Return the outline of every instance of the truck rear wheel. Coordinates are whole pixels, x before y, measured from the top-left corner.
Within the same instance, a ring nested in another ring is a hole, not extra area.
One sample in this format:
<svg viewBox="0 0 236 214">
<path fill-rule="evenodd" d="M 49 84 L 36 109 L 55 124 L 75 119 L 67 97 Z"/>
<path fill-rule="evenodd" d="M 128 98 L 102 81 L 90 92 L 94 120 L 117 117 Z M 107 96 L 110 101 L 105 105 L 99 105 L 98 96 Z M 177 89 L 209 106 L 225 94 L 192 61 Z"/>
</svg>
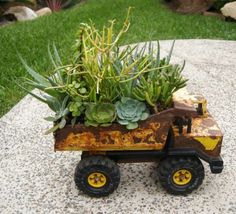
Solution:
<svg viewBox="0 0 236 214">
<path fill-rule="evenodd" d="M 118 187 L 120 180 L 120 173 L 118 165 L 113 161 L 108 158 L 100 156 L 91 156 L 89 157 L 85 157 L 80 161 L 75 170 L 75 176 L 74 174 L 75 183 L 78 188 L 85 193 L 90 196 L 97 197 L 101 197 L 106 196 L 112 193 Z"/>
<path fill-rule="evenodd" d="M 195 189 L 196 189 L 201 185 L 204 178 L 204 168 L 201 162 L 198 158 L 194 157 L 169 157 L 165 159 L 160 163 L 160 164 L 158 172 L 160 182 L 164 189 L 165 189 L 170 193 L 176 195 L 186 195 L 190 193 Z"/>
</svg>

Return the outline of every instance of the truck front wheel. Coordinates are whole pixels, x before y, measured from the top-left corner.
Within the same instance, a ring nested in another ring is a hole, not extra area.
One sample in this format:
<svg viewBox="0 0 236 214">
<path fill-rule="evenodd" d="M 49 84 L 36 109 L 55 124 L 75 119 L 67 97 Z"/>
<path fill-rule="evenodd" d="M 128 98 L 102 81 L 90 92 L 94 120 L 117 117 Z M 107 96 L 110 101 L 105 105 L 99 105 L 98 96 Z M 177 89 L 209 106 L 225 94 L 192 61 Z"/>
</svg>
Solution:
<svg viewBox="0 0 236 214">
<path fill-rule="evenodd" d="M 201 162 L 198 158 L 194 157 L 168 157 L 162 161 L 161 162 L 159 166 L 158 173 L 160 182 L 164 189 L 165 189 L 170 193 L 176 195 L 186 195 L 190 193 L 195 189 L 196 189 L 201 185 L 204 178 L 204 168 Z"/>
<path fill-rule="evenodd" d="M 90 157 L 85 157 L 80 161 L 75 170 L 75 174 L 74 177 L 76 186 L 82 191 L 90 196 L 95 197 L 101 197 L 106 196 L 110 194 L 118 187 L 120 179 L 120 173 L 119 168 L 116 163 L 108 158 L 101 156 L 88 156 Z"/>
</svg>

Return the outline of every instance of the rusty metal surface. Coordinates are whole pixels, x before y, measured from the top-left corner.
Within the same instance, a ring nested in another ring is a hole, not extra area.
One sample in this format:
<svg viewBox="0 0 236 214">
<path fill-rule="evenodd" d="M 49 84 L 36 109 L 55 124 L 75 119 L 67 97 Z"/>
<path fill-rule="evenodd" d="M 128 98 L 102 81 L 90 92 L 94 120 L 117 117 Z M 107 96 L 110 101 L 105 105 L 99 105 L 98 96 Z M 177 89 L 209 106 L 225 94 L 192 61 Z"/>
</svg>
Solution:
<svg viewBox="0 0 236 214">
<path fill-rule="evenodd" d="M 164 147 L 169 129 L 174 119 L 173 109 L 169 109 L 167 110 L 155 115 L 153 115 L 146 120 L 139 123 L 139 128 L 132 130 L 127 130 L 125 127 L 118 124 L 113 124 L 108 127 L 87 127 L 82 124 L 79 124 L 73 127 L 69 125 L 62 129 L 55 132 L 55 150 L 60 151 L 73 151 L 77 150 L 88 151 L 92 151 L 133 150 L 160 150 Z"/>
<path fill-rule="evenodd" d="M 219 156 L 221 148 L 222 141 L 223 139 L 223 135 L 221 131 L 213 117 L 211 116 L 209 112 L 207 112 L 206 117 L 200 117 L 193 119 L 192 124 L 192 128 L 191 133 L 187 133 L 187 132 L 186 128 L 183 129 L 183 133 L 180 134 L 177 127 L 174 127 L 175 142 L 174 147 L 175 148 L 192 148 L 210 155 L 215 156 Z"/>
<path fill-rule="evenodd" d="M 198 94 L 191 95 L 185 88 L 183 88 L 174 93 L 173 97 L 173 101 L 174 103 L 175 109 L 178 109 L 188 111 L 196 111 L 197 104 L 202 103 L 203 105 L 203 115 L 205 116 L 206 111 L 206 107 L 207 103 L 205 99 L 202 95 Z"/>
</svg>

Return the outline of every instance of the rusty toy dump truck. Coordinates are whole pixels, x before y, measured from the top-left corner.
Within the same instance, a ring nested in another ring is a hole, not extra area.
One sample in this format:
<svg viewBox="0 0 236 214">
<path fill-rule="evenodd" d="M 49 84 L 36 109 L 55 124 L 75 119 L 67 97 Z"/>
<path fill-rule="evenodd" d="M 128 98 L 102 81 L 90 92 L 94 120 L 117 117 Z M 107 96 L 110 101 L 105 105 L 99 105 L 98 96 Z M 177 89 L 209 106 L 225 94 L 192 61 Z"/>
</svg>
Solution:
<svg viewBox="0 0 236 214">
<path fill-rule="evenodd" d="M 191 192 L 201 184 L 204 178 L 204 168 L 200 160 L 208 162 L 212 173 L 221 173 L 223 168 L 223 162 L 220 156 L 221 147 L 223 136 L 217 124 L 206 108 L 206 101 L 203 96 L 190 95 L 180 89 L 173 97 L 173 106 L 168 109 L 152 115 L 147 120 L 139 122 L 139 127 L 133 130 L 127 130 L 125 127 L 118 124 L 113 124 L 108 127 L 87 127 L 82 124 L 78 124 L 73 127 L 67 124 L 63 129 L 58 130 L 54 133 L 55 141 L 55 151 L 82 151 L 81 160 L 77 166 L 75 172 L 75 182 L 78 188 L 90 196 L 99 197 L 109 195 L 118 187 L 120 179 L 120 173 L 117 163 L 122 162 L 136 162 L 159 161 L 158 175 L 161 185 L 170 193 L 177 195 L 185 195 Z"/>
</svg>

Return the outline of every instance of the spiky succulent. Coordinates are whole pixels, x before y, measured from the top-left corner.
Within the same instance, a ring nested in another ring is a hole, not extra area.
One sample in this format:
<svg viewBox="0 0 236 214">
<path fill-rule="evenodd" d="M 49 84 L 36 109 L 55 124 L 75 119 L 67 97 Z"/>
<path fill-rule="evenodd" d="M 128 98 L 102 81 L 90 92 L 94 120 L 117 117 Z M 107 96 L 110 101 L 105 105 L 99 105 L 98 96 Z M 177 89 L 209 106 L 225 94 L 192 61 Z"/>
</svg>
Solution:
<svg viewBox="0 0 236 214">
<path fill-rule="evenodd" d="M 89 103 L 87 106 L 85 113 L 85 125 L 88 126 L 95 126 L 95 127 L 99 125 L 104 126 L 109 126 L 115 120 L 116 116 L 115 106 L 111 103 Z"/>
<path fill-rule="evenodd" d="M 117 119 L 118 123 L 122 125 L 126 125 L 126 128 L 129 129 L 134 129 L 138 127 L 138 125 L 137 121 L 144 120 L 148 118 L 149 114 L 149 112 L 145 104 L 145 103 L 139 101 L 131 98 L 126 97 L 122 97 L 120 101 L 117 101 L 115 105 L 118 118 Z"/>
</svg>

